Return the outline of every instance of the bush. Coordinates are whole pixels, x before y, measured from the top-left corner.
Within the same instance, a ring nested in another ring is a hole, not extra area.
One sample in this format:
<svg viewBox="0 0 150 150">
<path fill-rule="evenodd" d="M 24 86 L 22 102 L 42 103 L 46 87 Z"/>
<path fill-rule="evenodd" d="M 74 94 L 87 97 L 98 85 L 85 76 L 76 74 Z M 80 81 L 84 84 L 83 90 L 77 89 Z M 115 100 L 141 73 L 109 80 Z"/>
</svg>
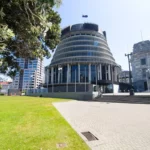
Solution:
<svg viewBox="0 0 150 150">
<path fill-rule="evenodd" d="M 0 96 L 4 96 L 5 94 L 4 93 L 0 93 Z"/>
</svg>

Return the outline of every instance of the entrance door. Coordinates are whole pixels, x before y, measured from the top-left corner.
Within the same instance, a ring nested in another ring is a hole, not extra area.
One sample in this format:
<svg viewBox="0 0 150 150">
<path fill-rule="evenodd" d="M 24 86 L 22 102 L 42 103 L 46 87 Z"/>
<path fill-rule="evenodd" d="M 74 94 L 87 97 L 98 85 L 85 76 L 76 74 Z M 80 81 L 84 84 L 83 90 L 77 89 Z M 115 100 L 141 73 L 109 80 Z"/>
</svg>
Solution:
<svg viewBox="0 0 150 150">
<path fill-rule="evenodd" d="M 144 89 L 145 91 L 148 90 L 147 82 L 144 82 Z"/>
</svg>

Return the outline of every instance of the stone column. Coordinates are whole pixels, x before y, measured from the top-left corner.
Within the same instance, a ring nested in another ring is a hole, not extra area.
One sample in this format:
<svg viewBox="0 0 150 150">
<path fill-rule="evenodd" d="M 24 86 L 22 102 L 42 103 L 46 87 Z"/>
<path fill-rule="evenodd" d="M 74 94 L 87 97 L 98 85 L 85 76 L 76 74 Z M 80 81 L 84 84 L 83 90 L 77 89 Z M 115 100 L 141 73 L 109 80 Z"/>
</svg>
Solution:
<svg viewBox="0 0 150 150">
<path fill-rule="evenodd" d="M 71 81 L 71 65 L 69 65 L 69 84 Z"/>
<path fill-rule="evenodd" d="M 60 71 L 58 66 L 58 83 L 60 83 Z"/>
<path fill-rule="evenodd" d="M 114 67 L 113 77 L 114 83 L 116 80 L 116 70 L 114 65 Z"/>
<path fill-rule="evenodd" d="M 53 85 L 54 81 L 54 69 L 55 68 L 51 67 L 51 82 Z"/>
<path fill-rule="evenodd" d="M 99 81 L 100 79 L 100 68 L 98 64 L 97 66 L 98 78 Z"/>
<path fill-rule="evenodd" d="M 78 64 L 78 81 L 80 84 L 80 64 Z"/>
<path fill-rule="evenodd" d="M 114 82 L 114 67 L 112 65 L 112 82 Z"/>
<path fill-rule="evenodd" d="M 100 66 L 100 80 L 102 80 L 102 65 L 100 64 L 99 68 Z"/>
<path fill-rule="evenodd" d="M 61 73 L 61 84 L 63 81 L 63 68 L 62 66 Z"/>
<path fill-rule="evenodd" d="M 108 80 L 111 80 L 111 76 L 110 65 L 108 65 Z"/>
<path fill-rule="evenodd" d="M 67 64 L 67 83 L 70 83 L 70 66 L 71 65 Z"/>
<path fill-rule="evenodd" d="M 107 65 L 105 65 L 105 76 L 106 80 L 108 80 L 107 75 L 108 71 L 107 73 Z"/>
<path fill-rule="evenodd" d="M 88 67 L 89 71 L 89 76 L 88 74 L 89 78 L 89 83 L 91 83 L 91 65 L 90 63 Z"/>
<path fill-rule="evenodd" d="M 117 83 L 117 68 L 115 66 L 115 80 Z"/>
</svg>

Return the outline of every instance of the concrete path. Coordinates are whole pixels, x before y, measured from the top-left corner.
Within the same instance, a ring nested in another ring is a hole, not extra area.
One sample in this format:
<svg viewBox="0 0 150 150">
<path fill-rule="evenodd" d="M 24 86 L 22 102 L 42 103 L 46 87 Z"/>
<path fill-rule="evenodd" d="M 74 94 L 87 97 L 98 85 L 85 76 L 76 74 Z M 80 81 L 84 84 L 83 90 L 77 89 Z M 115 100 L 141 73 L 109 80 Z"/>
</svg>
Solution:
<svg viewBox="0 0 150 150">
<path fill-rule="evenodd" d="M 132 104 L 124 104 L 110 103 L 92 102 L 70 101 L 71 102 L 58 103 L 54 103 L 54 105 L 58 110 L 70 124 L 85 141 L 89 146 L 93 150 L 150 150 L 150 105 Z M 82 132 L 89 131 L 100 140 L 94 141 L 88 141 L 81 133 Z"/>
</svg>

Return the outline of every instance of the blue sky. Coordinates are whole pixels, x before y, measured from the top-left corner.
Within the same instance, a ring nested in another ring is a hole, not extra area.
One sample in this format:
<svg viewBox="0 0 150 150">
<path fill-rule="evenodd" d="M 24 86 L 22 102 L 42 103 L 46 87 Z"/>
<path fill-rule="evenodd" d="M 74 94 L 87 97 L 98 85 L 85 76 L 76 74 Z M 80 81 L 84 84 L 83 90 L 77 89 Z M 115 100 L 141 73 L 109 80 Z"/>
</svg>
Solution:
<svg viewBox="0 0 150 150">
<path fill-rule="evenodd" d="M 131 52 L 133 48 L 133 44 L 138 42 L 142 40 L 141 33 L 142 30 L 143 40 L 149 40 L 150 38 L 150 1 L 148 0 L 62 0 L 62 4 L 58 11 L 62 19 L 61 25 L 61 29 L 69 25 L 86 22 L 91 22 L 95 23 L 99 25 L 100 29 L 107 32 L 107 39 L 111 52 L 112 52 L 115 59 L 118 64 L 121 65 L 123 70 L 128 70 L 128 65 L 127 58 L 123 54 Z M 81 15 L 85 14 L 89 16 L 87 19 L 83 19 Z M 45 60 L 43 65 L 48 65 L 50 61 L 51 60 Z"/>
</svg>

